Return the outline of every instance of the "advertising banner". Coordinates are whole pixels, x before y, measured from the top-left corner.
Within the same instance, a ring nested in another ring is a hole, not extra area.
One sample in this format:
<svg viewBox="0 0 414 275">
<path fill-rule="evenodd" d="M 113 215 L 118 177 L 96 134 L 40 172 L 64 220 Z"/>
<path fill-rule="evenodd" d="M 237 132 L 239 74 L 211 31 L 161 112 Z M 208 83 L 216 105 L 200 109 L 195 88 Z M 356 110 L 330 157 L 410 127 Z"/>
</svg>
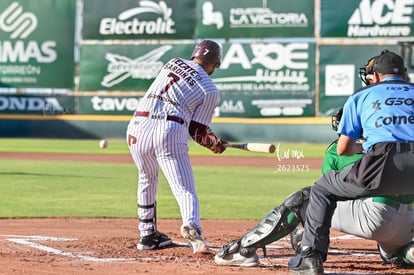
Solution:
<svg viewBox="0 0 414 275">
<path fill-rule="evenodd" d="M 359 77 L 360 68 L 364 67 L 366 63 L 370 58 L 380 54 L 382 50 L 387 49 L 400 54 L 398 46 L 386 45 L 388 46 L 368 45 L 344 45 L 340 46 L 334 45 L 324 45 L 319 46 L 320 56 L 320 86 L 319 107 L 320 115 L 325 116 L 329 116 L 335 114 L 343 105 L 348 97 L 363 86 L 363 83 Z"/>
<path fill-rule="evenodd" d="M 215 117 L 229 117 L 252 118 L 284 116 L 284 117 L 301 116 L 314 116 L 314 100 L 312 95 L 307 96 L 293 97 L 288 94 L 278 95 L 276 98 L 273 94 L 231 93 L 222 93 L 219 104 L 215 111 Z M 93 96 L 80 96 L 77 98 L 79 114 L 116 115 L 132 115 L 136 108 L 142 96 L 123 96 L 101 95 Z"/>
<path fill-rule="evenodd" d="M 413 36 L 414 22 L 414 1 L 400 0 L 355 0 L 341 1 L 321 0 L 321 37 L 334 37 L 365 38 L 372 37 L 391 38 L 406 37 Z"/>
<path fill-rule="evenodd" d="M 101 90 L 112 91 L 145 91 L 153 81 L 164 64 L 169 60 L 175 57 L 189 58 L 194 47 L 194 44 L 134 45 L 127 45 L 123 44 L 115 45 L 81 45 L 80 78 L 79 91 L 97 91 Z"/>
<path fill-rule="evenodd" d="M 220 107 L 220 116 L 231 117 L 269 117 L 292 116 L 313 116 L 315 113 L 314 109 L 315 97 L 315 43 L 228 43 L 223 45 L 223 58 L 220 68 L 216 70 L 212 78 L 222 93 L 222 99 L 233 97 L 233 101 L 222 101 Z"/>
<path fill-rule="evenodd" d="M 25 1 L 4 0 L 0 2 L 0 87 L 37 88 L 74 88 L 74 57 L 75 21 L 76 1 L 70 0 L 29 0 Z"/>
<path fill-rule="evenodd" d="M 90 0 L 86 0 L 84 4 L 83 29 L 83 39 L 87 39 L 106 40 L 104 39 L 119 40 L 154 39 L 192 39 L 195 31 L 195 9 L 196 1 L 190 0 L 170 0 L 166 1 L 148 0 Z"/>
<path fill-rule="evenodd" d="M 222 64 L 211 77 L 221 92 L 223 97 L 218 110 L 218 116 L 235 117 L 268 117 L 291 116 L 314 116 L 315 84 L 315 44 L 311 43 L 224 43 L 223 48 Z M 188 58 L 194 47 L 194 44 L 182 45 L 84 45 L 81 49 L 80 80 L 80 91 L 129 91 L 144 92 L 155 78 L 162 66 L 170 59 L 177 56 Z M 131 106 L 125 101 L 119 102 L 107 102 L 109 106 Z M 101 104 L 99 98 L 94 98 L 95 106 Z M 96 107 L 91 108 L 84 106 L 85 110 L 97 110 Z M 113 109 L 114 112 L 122 110 Z"/>
<path fill-rule="evenodd" d="M 132 115 L 136 108 L 141 97 L 142 96 L 122 96 L 100 95 L 93 96 L 78 96 L 78 110 L 79 114 L 87 114 L 110 115 Z"/>
<path fill-rule="evenodd" d="M 224 1 L 220 0 L 199 0 L 197 3 L 197 20 L 196 37 L 203 37 L 226 38 L 236 38 L 299 37 L 314 37 L 314 1 L 304 0 L 277 1 L 257 0 Z"/>
<path fill-rule="evenodd" d="M 47 116 L 66 115 L 75 113 L 74 96 L 59 95 L 45 96 L 23 95 L 0 95 L 0 113 L 5 114 L 37 114 Z"/>
<path fill-rule="evenodd" d="M 294 96 L 289 93 L 279 93 L 276 95 L 269 92 L 256 94 L 254 93 L 232 93 L 224 92 L 222 94 L 219 106 L 216 110 L 215 116 L 220 117 L 260 118 L 273 117 L 305 117 L 314 116 L 315 112 L 314 98 L 314 94 Z"/>
</svg>

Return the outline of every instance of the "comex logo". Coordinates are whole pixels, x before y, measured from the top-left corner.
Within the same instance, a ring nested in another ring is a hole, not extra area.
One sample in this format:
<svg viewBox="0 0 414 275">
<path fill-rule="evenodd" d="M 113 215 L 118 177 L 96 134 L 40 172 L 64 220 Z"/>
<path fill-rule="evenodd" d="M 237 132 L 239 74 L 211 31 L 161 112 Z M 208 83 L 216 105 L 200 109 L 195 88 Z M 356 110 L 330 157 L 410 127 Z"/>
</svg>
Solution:
<svg viewBox="0 0 414 275">
<path fill-rule="evenodd" d="M 117 54 L 107 53 L 105 57 L 110 62 L 107 69 L 109 74 L 105 76 L 101 82 L 101 85 L 105 87 L 111 87 L 117 84 L 130 77 L 144 79 L 148 79 L 155 78 L 158 73 L 163 66 L 163 62 L 158 59 L 173 47 L 169 45 L 165 45 L 154 50 L 146 54 L 135 59 L 131 59 L 127 57 L 123 56 Z"/>
<path fill-rule="evenodd" d="M 32 33 L 37 26 L 37 20 L 36 16 L 32 13 L 26 12 L 22 12 L 23 8 L 16 2 L 12 2 L 0 15 L 0 29 L 6 32 L 11 32 L 10 38 L 14 39 L 17 38 L 25 39 Z"/>
</svg>

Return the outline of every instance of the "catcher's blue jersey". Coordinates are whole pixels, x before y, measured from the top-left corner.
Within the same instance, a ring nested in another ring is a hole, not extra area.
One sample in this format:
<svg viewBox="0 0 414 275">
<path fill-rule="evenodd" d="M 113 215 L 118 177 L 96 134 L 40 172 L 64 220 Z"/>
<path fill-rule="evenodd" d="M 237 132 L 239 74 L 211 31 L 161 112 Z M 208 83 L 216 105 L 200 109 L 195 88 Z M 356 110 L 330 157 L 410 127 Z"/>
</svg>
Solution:
<svg viewBox="0 0 414 275">
<path fill-rule="evenodd" d="M 414 85 L 406 82 L 400 77 L 393 76 L 385 79 L 373 85 L 367 86 L 361 89 L 353 95 L 349 97 L 344 106 L 343 113 L 338 129 L 338 133 L 357 139 L 363 136 L 366 140 L 363 144 L 363 148 L 367 153 L 372 145 L 381 142 L 414 142 Z"/>
</svg>

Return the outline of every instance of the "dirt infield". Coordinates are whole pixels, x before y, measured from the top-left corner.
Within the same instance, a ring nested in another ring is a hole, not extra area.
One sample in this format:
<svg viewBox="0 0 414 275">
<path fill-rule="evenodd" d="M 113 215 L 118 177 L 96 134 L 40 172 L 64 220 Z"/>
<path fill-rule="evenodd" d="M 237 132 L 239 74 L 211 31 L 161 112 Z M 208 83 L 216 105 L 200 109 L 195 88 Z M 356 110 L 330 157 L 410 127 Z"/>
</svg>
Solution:
<svg viewBox="0 0 414 275">
<path fill-rule="evenodd" d="M 168 274 L 172 275 L 184 274 L 288 274 L 287 262 L 293 255 L 287 237 L 276 242 L 267 247 L 267 257 L 263 257 L 263 252 L 259 250 L 261 263 L 259 267 L 245 268 L 216 266 L 212 256 L 196 257 L 179 233 L 180 220 L 171 220 L 161 219 L 158 223 L 159 230 L 168 235 L 174 240 L 174 247 L 153 251 L 139 251 L 135 248 L 138 238 L 136 219 L 97 219 L 57 218 L 55 219 L 0 219 L 0 274 Z M 405 270 L 382 264 L 374 242 L 360 239 L 332 231 L 330 253 L 325 264 L 326 273 L 331 274 L 414 274 L 414 270 Z M 224 244 L 233 239 L 238 238 L 257 223 L 257 221 L 233 220 L 202 220 L 205 240 L 215 251 Z M 35 154 L 29 155 L 0 153 L 0 159 L 32 159 L 131 162 L 129 155 L 83 155 Z M 194 165 L 207 165 L 212 164 L 250 166 L 275 167 L 274 159 L 265 158 L 215 157 L 213 162 L 210 157 L 195 157 L 191 159 Z M 314 169 L 320 168 L 321 160 L 305 159 L 301 160 Z"/>
</svg>

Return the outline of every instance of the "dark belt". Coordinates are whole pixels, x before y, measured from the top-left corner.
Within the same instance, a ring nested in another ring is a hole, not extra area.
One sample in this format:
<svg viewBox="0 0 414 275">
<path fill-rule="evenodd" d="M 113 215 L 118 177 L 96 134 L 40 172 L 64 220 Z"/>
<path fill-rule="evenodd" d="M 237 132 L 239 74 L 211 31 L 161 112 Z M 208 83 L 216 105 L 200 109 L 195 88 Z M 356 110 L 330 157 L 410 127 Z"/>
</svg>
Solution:
<svg viewBox="0 0 414 275">
<path fill-rule="evenodd" d="M 150 112 L 144 111 L 146 112 L 137 111 L 136 113 L 135 111 L 135 116 L 142 117 L 149 117 L 153 119 L 165 119 L 167 120 L 176 122 L 180 124 L 184 124 L 185 120 L 181 118 L 176 116 L 168 115 L 165 118 L 165 115 L 158 115 L 154 114 L 150 116 Z"/>
<path fill-rule="evenodd" d="M 414 204 L 413 202 L 409 203 L 403 203 L 397 200 L 395 200 L 391 198 L 379 196 L 372 197 L 372 199 L 373 202 L 381 203 L 385 204 L 394 208 L 397 209 L 399 208 L 401 204 L 405 204 L 407 205 L 409 209 L 414 209 Z"/>
<path fill-rule="evenodd" d="M 405 143 L 401 142 L 379 142 L 381 143 L 374 144 L 371 149 L 371 151 L 385 151 L 385 148 L 389 146 L 391 146 L 391 151 L 398 152 L 396 153 L 409 152 L 414 152 L 414 142 L 409 142 Z"/>
<path fill-rule="evenodd" d="M 407 143 L 402 143 L 398 142 L 395 144 L 396 150 L 396 152 L 414 152 L 414 144 L 413 142 Z"/>
</svg>

